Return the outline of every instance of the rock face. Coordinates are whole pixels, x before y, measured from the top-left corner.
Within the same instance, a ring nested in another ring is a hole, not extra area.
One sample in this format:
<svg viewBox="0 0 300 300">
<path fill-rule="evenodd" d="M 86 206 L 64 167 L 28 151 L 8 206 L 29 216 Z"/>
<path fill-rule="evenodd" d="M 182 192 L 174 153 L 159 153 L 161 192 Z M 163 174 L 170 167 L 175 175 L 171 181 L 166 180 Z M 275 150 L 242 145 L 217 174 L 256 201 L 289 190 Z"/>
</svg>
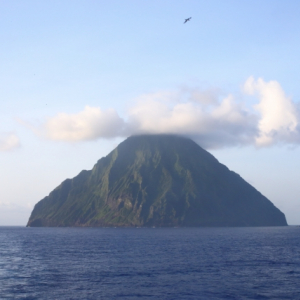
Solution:
<svg viewBox="0 0 300 300">
<path fill-rule="evenodd" d="M 91 171 L 83 171 L 72 179 L 68 179 L 63 182 L 46 197 L 36 204 L 29 219 L 27 226 L 283 226 L 287 225 L 284 214 L 278 209 L 265 197 L 238 175 L 217 161 L 214 157 L 191 140 L 187 138 L 171 135 L 142 135 L 129 137 L 107 156 L 100 159 Z"/>
</svg>

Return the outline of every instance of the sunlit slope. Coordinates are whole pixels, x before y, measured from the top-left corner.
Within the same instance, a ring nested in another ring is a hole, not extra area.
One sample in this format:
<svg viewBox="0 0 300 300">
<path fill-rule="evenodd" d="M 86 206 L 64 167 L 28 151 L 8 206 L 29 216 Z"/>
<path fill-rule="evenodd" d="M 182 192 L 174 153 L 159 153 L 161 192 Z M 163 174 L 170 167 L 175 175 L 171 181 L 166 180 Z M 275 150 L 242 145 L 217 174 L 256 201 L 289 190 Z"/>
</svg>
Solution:
<svg viewBox="0 0 300 300">
<path fill-rule="evenodd" d="M 129 137 L 107 156 L 99 160 L 91 171 L 83 171 L 76 177 L 66 180 L 46 197 L 36 204 L 28 222 L 28 226 L 282 226 L 287 225 L 284 214 L 278 209 L 265 197 L 245 181 L 237 174 L 218 162 L 214 157 L 191 140 L 186 138 L 172 135 L 142 135 Z"/>
</svg>

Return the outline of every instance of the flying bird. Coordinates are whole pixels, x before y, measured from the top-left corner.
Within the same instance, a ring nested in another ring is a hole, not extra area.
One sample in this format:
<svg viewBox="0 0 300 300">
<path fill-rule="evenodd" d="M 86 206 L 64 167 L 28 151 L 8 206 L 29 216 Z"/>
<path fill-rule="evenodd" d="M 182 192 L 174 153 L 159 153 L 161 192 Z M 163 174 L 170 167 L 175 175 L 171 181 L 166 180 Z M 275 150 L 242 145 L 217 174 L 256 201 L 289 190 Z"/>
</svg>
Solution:
<svg viewBox="0 0 300 300">
<path fill-rule="evenodd" d="M 188 17 L 190 18 L 185 19 L 184 24 L 189 21 L 191 21 L 189 20 L 193 17 Z"/>
</svg>

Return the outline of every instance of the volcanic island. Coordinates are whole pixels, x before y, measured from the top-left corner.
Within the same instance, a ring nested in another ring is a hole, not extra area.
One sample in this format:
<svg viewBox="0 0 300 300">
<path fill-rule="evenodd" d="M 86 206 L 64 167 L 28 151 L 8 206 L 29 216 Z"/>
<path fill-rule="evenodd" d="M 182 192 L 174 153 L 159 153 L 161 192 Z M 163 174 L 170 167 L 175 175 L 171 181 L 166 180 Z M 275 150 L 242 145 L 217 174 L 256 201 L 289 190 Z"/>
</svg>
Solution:
<svg viewBox="0 0 300 300">
<path fill-rule="evenodd" d="M 65 180 L 48 195 L 35 205 L 28 222 L 27 227 L 136 227 L 196 227 L 287 226 L 285 215 L 269 200 L 237 174 L 222 164 L 213 156 L 189 138 L 175 135 L 161 135 L 141 135 L 131 136 L 121 143 L 110 153 L 98 161 L 91 170 L 83 170 L 74 178 Z"/>
</svg>

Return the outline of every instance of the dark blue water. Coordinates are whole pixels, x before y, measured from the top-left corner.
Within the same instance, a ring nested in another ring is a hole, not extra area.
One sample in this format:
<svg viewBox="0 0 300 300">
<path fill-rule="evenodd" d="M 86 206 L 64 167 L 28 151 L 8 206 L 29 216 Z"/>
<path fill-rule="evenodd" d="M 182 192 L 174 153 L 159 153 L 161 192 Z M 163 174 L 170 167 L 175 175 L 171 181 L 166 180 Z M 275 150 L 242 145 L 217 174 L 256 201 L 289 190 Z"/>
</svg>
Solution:
<svg viewBox="0 0 300 300">
<path fill-rule="evenodd" d="M 300 299 L 300 227 L 248 228 L 142 228 L 138 229 L 102 228 L 40 228 L 0 227 L 0 299 Z"/>
</svg>

